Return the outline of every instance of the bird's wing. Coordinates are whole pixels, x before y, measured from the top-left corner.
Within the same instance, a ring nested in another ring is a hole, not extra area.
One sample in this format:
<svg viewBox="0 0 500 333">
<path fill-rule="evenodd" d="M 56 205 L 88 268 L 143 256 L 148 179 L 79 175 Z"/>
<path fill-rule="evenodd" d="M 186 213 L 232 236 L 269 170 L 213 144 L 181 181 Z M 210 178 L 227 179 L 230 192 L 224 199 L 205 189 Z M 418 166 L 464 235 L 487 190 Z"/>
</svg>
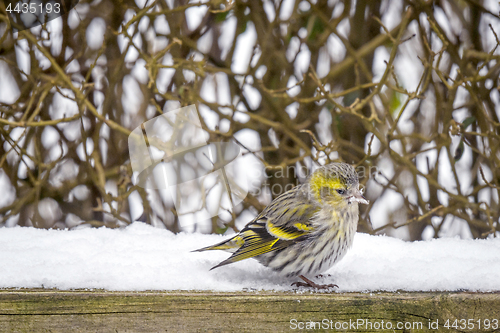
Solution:
<svg viewBox="0 0 500 333">
<path fill-rule="evenodd" d="M 311 202 L 298 195 L 292 189 L 277 198 L 254 220 L 245 226 L 238 235 L 227 241 L 229 242 L 237 240 L 240 245 L 237 251 L 233 253 L 231 257 L 211 269 L 257 256 L 266 253 L 282 249 L 299 241 L 312 231 L 313 227 L 310 221 L 319 208 Z M 220 249 L 221 244 L 218 244 Z"/>
</svg>

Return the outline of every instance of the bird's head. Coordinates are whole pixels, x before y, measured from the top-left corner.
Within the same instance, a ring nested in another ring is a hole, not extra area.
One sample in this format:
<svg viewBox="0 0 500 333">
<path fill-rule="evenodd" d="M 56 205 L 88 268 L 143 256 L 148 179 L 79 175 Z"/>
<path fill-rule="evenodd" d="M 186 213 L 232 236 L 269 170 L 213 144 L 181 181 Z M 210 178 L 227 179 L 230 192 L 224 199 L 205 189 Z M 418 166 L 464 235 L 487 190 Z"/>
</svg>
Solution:
<svg viewBox="0 0 500 333">
<path fill-rule="evenodd" d="M 368 200 L 364 198 L 359 188 L 359 182 L 357 174 L 353 166 L 346 163 L 332 163 L 316 170 L 309 178 L 309 187 L 312 195 L 316 200 L 322 204 L 327 204 L 335 206 L 352 204 L 357 203 L 368 204 Z"/>
</svg>

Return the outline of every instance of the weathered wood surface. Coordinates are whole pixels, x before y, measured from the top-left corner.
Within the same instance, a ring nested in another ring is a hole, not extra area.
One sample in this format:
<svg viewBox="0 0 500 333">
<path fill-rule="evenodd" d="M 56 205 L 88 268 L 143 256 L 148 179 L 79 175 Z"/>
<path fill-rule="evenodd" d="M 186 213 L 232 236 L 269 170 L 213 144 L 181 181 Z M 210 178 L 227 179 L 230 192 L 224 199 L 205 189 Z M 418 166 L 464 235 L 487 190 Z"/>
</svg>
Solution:
<svg viewBox="0 0 500 333">
<path fill-rule="evenodd" d="M 500 318 L 500 293 L 474 293 L 310 293 L 246 292 L 224 293 L 198 292 L 120 292 L 86 291 L 24 290 L 0 290 L 0 332 L 78 332 L 82 331 L 103 332 L 170 332 L 193 331 L 228 332 L 243 331 L 293 331 L 312 331 L 298 328 L 310 321 L 320 322 L 321 326 L 316 325 L 317 331 L 323 331 L 327 326 L 335 331 L 336 324 L 340 331 L 357 332 L 412 332 L 429 331 L 429 323 L 439 322 L 439 331 L 456 331 L 443 326 L 447 320 L 474 319 L 475 329 L 457 329 L 464 332 L 495 331 L 491 326 L 489 330 L 478 329 L 478 320 Z M 422 322 L 422 329 L 396 329 L 397 322 Z M 354 330 L 351 322 L 359 323 L 358 319 L 366 321 Z M 375 329 L 376 323 L 380 326 L 383 320 L 385 329 Z M 386 329 L 389 321 L 394 329 Z M 346 323 L 343 330 L 338 323 Z M 371 330 L 367 321 L 374 325 Z"/>
</svg>

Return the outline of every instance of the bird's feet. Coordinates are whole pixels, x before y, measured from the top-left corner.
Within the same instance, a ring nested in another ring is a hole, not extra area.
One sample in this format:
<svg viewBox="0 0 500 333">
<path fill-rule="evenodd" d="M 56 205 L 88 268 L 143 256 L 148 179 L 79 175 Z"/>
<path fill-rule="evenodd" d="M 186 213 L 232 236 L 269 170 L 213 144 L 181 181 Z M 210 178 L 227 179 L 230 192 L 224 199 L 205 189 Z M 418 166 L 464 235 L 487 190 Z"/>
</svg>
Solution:
<svg viewBox="0 0 500 333">
<path fill-rule="evenodd" d="M 335 284 L 320 285 L 315 283 L 311 281 L 311 283 L 297 282 L 292 283 L 292 286 L 303 287 L 308 287 L 318 289 L 325 289 L 334 288 L 334 287 L 338 288 L 339 287 Z"/>
<path fill-rule="evenodd" d="M 296 282 L 292 283 L 292 286 L 303 287 L 309 287 L 317 289 L 326 289 L 335 287 L 337 288 L 339 287 L 335 284 L 321 285 L 317 284 L 303 276 L 303 275 L 298 276 L 303 280 L 306 282 Z"/>
</svg>

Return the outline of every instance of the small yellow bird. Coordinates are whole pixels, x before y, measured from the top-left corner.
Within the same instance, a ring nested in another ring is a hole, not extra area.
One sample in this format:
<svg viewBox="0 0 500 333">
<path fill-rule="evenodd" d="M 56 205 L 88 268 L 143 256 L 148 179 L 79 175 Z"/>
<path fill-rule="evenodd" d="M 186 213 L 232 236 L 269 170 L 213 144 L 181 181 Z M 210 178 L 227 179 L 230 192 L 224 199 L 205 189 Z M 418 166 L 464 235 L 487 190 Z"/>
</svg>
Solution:
<svg viewBox="0 0 500 333">
<path fill-rule="evenodd" d="M 337 285 L 318 285 L 303 275 L 316 275 L 326 271 L 343 257 L 352 244 L 357 227 L 359 211 L 358 203 L 369 204 L 359 189 L 359 180 L 354 167 L 345 163 L 332 163 L 316 170 L 308 179 L 306 183 L 295 187 L 279 196 L 254 219 L 245 226 L 238 234 L 226 241 L 194 251 L 223 250 L 234 253 L 228 258 L 212 268 L 212 269 L 249 258 L 255 258 L 262 264 L 286 276 L 299 276 L 305 283 L 297 282 L 293 285 L 317 288 L 329 288 Z"/>
</svg>

